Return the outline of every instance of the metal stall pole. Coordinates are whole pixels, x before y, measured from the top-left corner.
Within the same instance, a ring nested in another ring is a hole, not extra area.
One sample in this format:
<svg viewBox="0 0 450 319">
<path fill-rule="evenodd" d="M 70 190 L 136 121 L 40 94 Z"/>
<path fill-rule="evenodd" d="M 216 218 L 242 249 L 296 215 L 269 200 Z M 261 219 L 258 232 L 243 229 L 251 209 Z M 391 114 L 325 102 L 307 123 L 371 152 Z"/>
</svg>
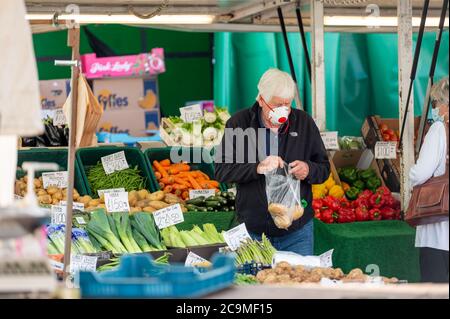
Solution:
<svg viewBox="0 0 450 319">
<path fill-rule="evenodd" d="M 406 103 L 405 113 L 403 119 L 401 129 L 401 133 L 399 141 L 399 150 L 401 150 L 403 145 L 402 146 L 404 132 L 407 116 L 409 109 L 409 103 L 411 96 L 414 82 L 416 74 L 418 61 L 420 54 L 422 39 L 423 37 L 429 4 L 429 0 L 425 0 L 422 12 L 421 19 L 418 36 L 416 45 L 414 55 L 413 63 L 410 76 L 410 83 Z"/>
<path fill-rule="evenodd" d="M 73 214 L 73 195 L 74 183 L 75 163 L 76 141 L 78 93 L 78 82 L 80 70 L 79 60 L 80 58 L 79 50 L 80 34 L 80 30 L 78 26 L 68 29 L 68 46 L 72 48 L 72 60 L 70 63 L 72 71 L 71 78 L 71 106 L 70 119 L 69 134 L 68 157 L 68 179 L 67 198 L 66 223 L 65 228 L 66 232 L 65 236 L 64 257 L 64 280 L 66 280 L 68 273 L 68 268 L 70 267 L 71 253 L 72 216 Z M 65 62 L 59 62 L 61 66 Z"/>
<path fill-rule="evenodd" d="M 410 71 L 413 65 L 412 50 L 412 0 L 397 0 L 398 28 L 397 30 L 398 34 L 398 78 L 399 86 L 398 90 L 399 98 L 399 125 L 402 125 L 402 118 L 406 122 L 404 135 L 407 142 L 403 146 L 400 158 L 400 181 L 401 207 L 405 210 L 409 201 L 411 187 L 409 183 L 408 173 L 414 162 L 414 149 L 413 145 L 414 127 L 414 116 L 413 112 L 407 112 L 408 107 L 413 108 L 413 102 L 411 99 L 407 100 L 407 92 L 412 82 L 408 83 L 410 76 Z"/>
<path fill-rule="evenodd" d="M 312 68 L 311 72 L 312 78 L 311 77 L 312 85 L 312 113 L 318 127 L 322 132 L 326 127 L 326 103 L 325 80 L 324 51 L 324 5 L 323 0 L 311 0 L 311 5 L 312 43 Z"/>
<path fill-rule="evenodd" d="M 285 46 L 289 64 L 290 69 L 292 77 L 296 85 L 296 94 L 295 98 L 296 104 L 298 109 L 303 109 L 303 107 L 301 103 L 300 98 L 297 79 L 296 76 L 289 44 L 284 20 L 282 10 L 279 6 L 277 10 L 278 15 L 283 35 Z"/>
<path fill-rule="evenodd" d="M 425 125 L 429 109 L 430 97 L 430 93 L 433 82 L 434 74 L 442 36 L 445 19 L 448 6 L 448 0 L 444 0 L 439 23 L 439 29 L 436 37 L 434 49 L 430 69 L 428 82 L 427 89 L 424 101 L 417 139 L 416 141 L 415 150 L 417 156 L 420 151 L 423 139 Z"/>
<path fill-rule="evenodd" d="M 301 15 L 300 7 L 300 3 L 298 3 L 296 7 L 296 13 L 299 29 L 300 34 L 302 42 L 303 49 L 304 51 L 307 69 L 310 81 L 311 83 L 311 64 L 307 45 L 306 40 L 303 22 Z"/>
</svg>

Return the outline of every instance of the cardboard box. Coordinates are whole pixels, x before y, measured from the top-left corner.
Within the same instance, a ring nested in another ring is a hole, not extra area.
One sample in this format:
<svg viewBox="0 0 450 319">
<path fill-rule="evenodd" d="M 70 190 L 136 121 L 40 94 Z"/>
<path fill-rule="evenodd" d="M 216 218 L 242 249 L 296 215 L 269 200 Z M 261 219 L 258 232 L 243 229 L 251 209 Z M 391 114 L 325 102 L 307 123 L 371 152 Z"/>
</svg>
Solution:
<svg viewBox="0 0 450 319">
<path fill-rule="evenodd" d="M 104 131 L 112 133 L 127 133 L 134 136 L 146 136 L 146 130 L 158 130 L 160 121 L 160 114 L 157 79 L 153 78 L 144 79 L 140 78 L 127 78 L 123 79 L 97 79 L 93 81 L 93 92 L 104 109 L 104 113 L 98 127 L 98 131 Z"/>
<path fill-rule="evenodd" d="M 57 79 L 55 80 L 45 80 L 39 81 L 39 88 L 40 92 L 41 106 L 42 110 L 52 110 L 56 109 L 61 108 L 64 104 L 70 91 L 70 79 Z"/>
</svg>

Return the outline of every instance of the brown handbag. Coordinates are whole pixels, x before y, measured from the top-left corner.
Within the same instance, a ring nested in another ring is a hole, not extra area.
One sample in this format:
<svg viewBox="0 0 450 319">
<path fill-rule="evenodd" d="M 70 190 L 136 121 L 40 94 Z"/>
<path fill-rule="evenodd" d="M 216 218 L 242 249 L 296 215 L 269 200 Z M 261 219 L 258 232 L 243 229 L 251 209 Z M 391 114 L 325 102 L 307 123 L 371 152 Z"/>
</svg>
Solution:
<svg viewBox="0 0 450 319">
<path fill-rule="evenodd" d="M 411 226 L 415 226 L 436 223 L 448 219 L 449 215 L 449 171 L 448 150 L 449 146 L 448 127 L 446 124 L 447 151 L 446 170 L 444 174 L 440 176 L 431 178 L 423 184 L 415 186 L 412 193 L 405 219 Z"/>
</svg>

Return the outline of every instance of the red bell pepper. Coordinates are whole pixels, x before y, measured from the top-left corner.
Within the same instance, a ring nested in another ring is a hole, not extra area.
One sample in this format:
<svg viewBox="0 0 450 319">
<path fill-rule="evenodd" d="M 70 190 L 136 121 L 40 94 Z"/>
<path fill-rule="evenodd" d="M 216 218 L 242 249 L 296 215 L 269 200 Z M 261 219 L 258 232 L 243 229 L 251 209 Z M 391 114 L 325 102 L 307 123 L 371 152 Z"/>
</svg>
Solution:
<svg viewBox="0 0 450 319">
<path fill-rule="evenodd" d="M 341 207 L 338 214 L 338 223 L 347 223 L 354 222 L 355 220 L 355 214 L 353 209 L 349 208 L 343 208 Z"/>
<path fill-rule="evenodd" d="M 383 195 L 384 205 L 395 209 L 395 208 L 397 205 L 397 200 L 391 195 Z"/>
<path fill-rule="evenodd" d="M 343 208 L 352 208 L 352 202 L 351 202 L 346 198 L 344 197 L 339 200 L 340 203 L 340 207 Z"/>
<path fill-rule="evenodd" d="M 319 209 L 321 209 L 323 207 L 323 203 L 322 199 L 314 199 L 312 203 L 312 207 L 314 210 Z"/>
<path fill-rule="evenodd" d="M 315 213 L 314 217 L 320 220 L 321 220 L 321 210 L 319 209 L 314 209 L 314 213 Z"/>
<path fill-rule="evenodd" d="M 374 194 L 370 197 L 369 202 L 369 206 L 373 208 L 379 208 L 383 206 L 384 206 L 384 200 L 382 195 L 378 193 L 379 194 Z"/>
<path fill-rule="evenodd" d="M 369 199 L 373 194 L 373 192 L 367 189 L 365 190 L 359 194 L 358 198 L 364 198 Z"/>
<path fill-rule="evenodd" d="M 383 195 L 391 195 L 391 191 L 385 186 L 379 186 L 381 187 L 377 188 L 376 193 L 379 193 Z"/>
<path fill-rule="evenodd" d="M 369 199 L 364 197 L 359 197 L 359 198 L 352 202 L 353 206 L 355 209 L 362 206 L 369 207 Z"/>
<path fill-rule="evenodd" d="M 331 196 L 326 196 L 323 200 L 323 206 L 324 206 L 330 209 L 335 212 L 339 210 L 340 206 L 339 201 L 335 198 Z"/>
<path fill-rule="evenodd" d="M 365 221 L 369 220 L 369 212 L 367 206 L 360 206 L 355 209 L 355 215 L 356 221 Z"/>
<path fill-rule="evenodd" d="M 396 219 L 396 212 L 393 208 L 386 206 L 384 206 L 380 208 L 381 215 L 383 220 L 392 220 Z"/>
<path fill-rule="evenodd" d="M 336 215 L 331 209 L 327 208 L 321 212 L 321 220 L 325 223 L 334 223 L 335 221 Z"/>
<path fill-rule="evenodd" d="M 378 208 L 374 208 L 370 210 L 369 211 L 369 220 L 374 221 L 378 221 L 382 219 L 382 216 L 380 210 Z"/>
</svg>

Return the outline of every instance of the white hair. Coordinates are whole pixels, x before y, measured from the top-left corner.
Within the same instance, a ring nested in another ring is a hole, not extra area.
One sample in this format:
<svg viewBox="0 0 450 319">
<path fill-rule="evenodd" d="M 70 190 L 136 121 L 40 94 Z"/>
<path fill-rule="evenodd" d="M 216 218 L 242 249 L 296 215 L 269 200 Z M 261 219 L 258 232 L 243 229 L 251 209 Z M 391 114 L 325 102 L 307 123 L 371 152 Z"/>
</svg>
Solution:
<svg viewBox="0 0 450 319">
<path fill-rule="evenodd" d="M 295 83 L 292 78 L 290 74 L 287 73 L 275 68 L 271 68 L 264 73 L 260 79 L 258 86 L 258 94 L 256 98 L 257 101 L 261 95 L 266 102 L 271 100 L 274 96 L 279 97 L 285 99 L 293 99 L 295 95 Z"/>
<path fill-rule="evenodd" d="M 448 76 L 435 83 L 433 86 L 430 93 L 431 99 L 432 101 L 436 101 L 438 105 L 444 105 L 448 106 L 449 104 L 449 78 Z"/>
</svg>

